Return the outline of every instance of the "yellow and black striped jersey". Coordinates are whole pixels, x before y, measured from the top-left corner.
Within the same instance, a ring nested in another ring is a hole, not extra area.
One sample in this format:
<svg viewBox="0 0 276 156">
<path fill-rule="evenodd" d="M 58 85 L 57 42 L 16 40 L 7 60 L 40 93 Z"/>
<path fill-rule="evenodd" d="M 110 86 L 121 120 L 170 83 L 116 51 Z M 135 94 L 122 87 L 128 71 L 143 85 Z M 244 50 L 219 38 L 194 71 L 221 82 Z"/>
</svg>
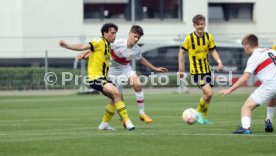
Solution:
<svg viewBox="0 0 276 156">
<path fill-rule="evenodd" d="M 207 33 L 208 32 L 204 32 L 204 34 L 202 37 L 198 37 L 194 32 L 189 35 L 186 36 L 184 41 L 181 46 L 181 48 L 188 52 L 190 68 L 190 74 L 206 74 L 211 72 L 208 59 L 208 54 L 209 50 L 212 50 L 216 48 L 216 44 L 215 43 L 212 35 Z"/>
<path fill-rule="evenodd" d="M 106 41 L 103 37 L 102 37 L 97 40 L 93 40 L 89 42 L 91 49 L 91 53 L 88 60 L 88 76 L 89 80 L 94 80 L 100 78 L 104 78 L 107 76 L 109 67 L 109 63 L 111 52 L 111 50 L 110 43 Z"/>
</svg>

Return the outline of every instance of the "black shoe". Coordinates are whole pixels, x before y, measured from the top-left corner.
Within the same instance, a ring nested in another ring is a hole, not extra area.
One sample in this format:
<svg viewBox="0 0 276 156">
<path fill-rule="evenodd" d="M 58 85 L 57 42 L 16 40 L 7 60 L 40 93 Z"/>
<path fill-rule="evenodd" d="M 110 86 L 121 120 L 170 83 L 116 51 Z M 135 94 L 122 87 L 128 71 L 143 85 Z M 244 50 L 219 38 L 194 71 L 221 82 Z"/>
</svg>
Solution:
<svg viewBox="0 0 276 156">
<path fill-rule="evenodd" d="M 273 132 L 272 122 L 268 119 L 265 121 L 265 132 Z"/>
<path fill-rule="evenodd" d="M 233 132 L 233 134 L 252 134 L 252 131 L 249 129 L 245 129 L 241 127 L 238 128 L 238 129 Z"/>
</svg>

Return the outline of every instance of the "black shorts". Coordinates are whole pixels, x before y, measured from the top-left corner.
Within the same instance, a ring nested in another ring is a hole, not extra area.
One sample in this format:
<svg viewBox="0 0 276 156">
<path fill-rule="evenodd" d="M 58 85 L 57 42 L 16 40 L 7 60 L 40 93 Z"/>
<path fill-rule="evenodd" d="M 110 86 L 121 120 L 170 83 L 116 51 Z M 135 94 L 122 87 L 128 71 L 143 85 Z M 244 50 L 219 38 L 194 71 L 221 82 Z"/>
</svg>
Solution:
<svg viewBox="0 0 276 156">
<path fill-rule="evenodd" d="M 103 90 L 103 86 L 107 84 L 108 83 L 110 83 L 114 85 L 112 82 L 113 81 L 110 81 L 105 78 L 100 78 L 90 81 L 89 82 L 89 86 L 94 89 L 101 92 L 105 95 L 106 95 Z"/>
<path fill-rule="evenodd" d="M 213 75 L 212 77 L 211 73 L 206 73 L 208 74 L 192 74 L 191 77 L 192 84 L 195 84 L 193 83 L 197 84 L 198 87 L 201 88 L 207 84 L 210 84 L 211 88 L 212 87 L 214 86 Z"/>
</svg>

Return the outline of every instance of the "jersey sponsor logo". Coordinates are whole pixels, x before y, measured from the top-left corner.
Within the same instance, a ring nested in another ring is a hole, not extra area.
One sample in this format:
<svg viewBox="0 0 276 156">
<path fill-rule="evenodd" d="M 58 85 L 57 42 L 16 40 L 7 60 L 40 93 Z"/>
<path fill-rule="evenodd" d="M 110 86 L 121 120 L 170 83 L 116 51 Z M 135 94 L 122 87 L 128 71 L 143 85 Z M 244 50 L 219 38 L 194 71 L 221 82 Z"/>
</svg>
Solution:
<svg viewBox="0 0 276 156">
<path fill-rule="evenodd" d="M 120 58 L 116 55 L 114 51 L 112 49 L 111 55 L 114 61 L 115 61 L 123 65 L 126 65 L 130 63 L 130 61 L 125 58 Z"/>
</svg>

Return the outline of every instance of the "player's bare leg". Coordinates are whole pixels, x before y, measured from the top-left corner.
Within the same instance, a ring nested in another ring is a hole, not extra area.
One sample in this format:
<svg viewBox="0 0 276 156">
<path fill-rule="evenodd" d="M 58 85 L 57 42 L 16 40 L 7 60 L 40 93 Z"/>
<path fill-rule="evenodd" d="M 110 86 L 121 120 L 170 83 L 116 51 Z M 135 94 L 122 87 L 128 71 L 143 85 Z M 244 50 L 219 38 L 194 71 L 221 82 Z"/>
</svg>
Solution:
<svg viewBox="0 0 276 156">
<path fill-rule="evenodd" d="M 146 123 L 151 123 L 152 121 L 152 119 L 145 113 L 144 106 L 144 93 L 142 89 L 141 83 L 139 77 L 135 74 L 133 75 L 129 78 L 129 82 L 132 86 L 135 92 L 136 100 L 137 104 L 139 108 L 139 112 L 140 116 L 139 115 L 140 120 L 145 122 Z"/>
<path fill-rule="evenodd" d="M 242 127 L 239 129 L 233 132 L 235 134 L 250 134 L 253 132 L 250 130 L 251 124 L 251 116 L 252 112 L 255 108 L 259 106 L 250 96 L 246 101 L 242 107 L 241 112 L 241 119 Z"/>
</svg>

